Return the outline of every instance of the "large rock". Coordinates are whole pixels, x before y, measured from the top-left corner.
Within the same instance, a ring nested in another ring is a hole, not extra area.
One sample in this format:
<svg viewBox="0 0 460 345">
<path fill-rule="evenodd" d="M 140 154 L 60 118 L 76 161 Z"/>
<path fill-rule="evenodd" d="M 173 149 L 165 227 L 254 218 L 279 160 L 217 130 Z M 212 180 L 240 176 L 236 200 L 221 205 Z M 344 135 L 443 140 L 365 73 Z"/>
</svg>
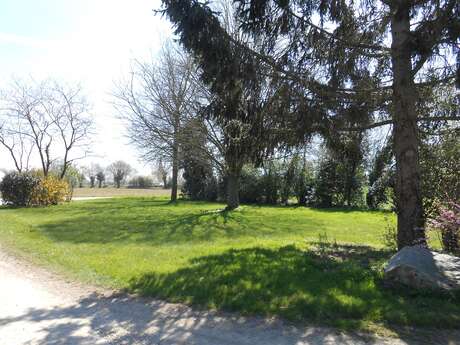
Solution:
<svg viewBox="0 0 460 345">
<path fill-rule="evenodd" d="M 385 268 L 384 273 L 385 279 L 390 282 L 395 282 L 410 286 L 419 289 L 454 290 L 460 289 L 460 258 L 451 255 L 438 253 L 420 246 L 414 246 L 410 247 L 405 247 L 392 257 Z"/>
</svg>

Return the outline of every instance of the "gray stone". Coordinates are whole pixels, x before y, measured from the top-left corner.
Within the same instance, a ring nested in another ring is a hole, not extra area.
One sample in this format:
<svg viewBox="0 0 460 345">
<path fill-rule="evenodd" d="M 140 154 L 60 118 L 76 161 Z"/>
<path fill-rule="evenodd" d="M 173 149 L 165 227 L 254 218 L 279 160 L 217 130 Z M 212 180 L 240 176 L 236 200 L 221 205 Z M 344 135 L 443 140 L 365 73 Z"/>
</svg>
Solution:
<svg viewBox="0 0 460 345">
<path fill-rule="evenodd" d="M 386 281 L 400 283 L 418 289 L 426 289 L 445 290 L 447 291 L 460 289 L 460 258 L 455 256 L 439 253 L 420 246 L 409 246 L 403 248 L 390 259 L 384 270 L 384 276 Z"/>
</svg>

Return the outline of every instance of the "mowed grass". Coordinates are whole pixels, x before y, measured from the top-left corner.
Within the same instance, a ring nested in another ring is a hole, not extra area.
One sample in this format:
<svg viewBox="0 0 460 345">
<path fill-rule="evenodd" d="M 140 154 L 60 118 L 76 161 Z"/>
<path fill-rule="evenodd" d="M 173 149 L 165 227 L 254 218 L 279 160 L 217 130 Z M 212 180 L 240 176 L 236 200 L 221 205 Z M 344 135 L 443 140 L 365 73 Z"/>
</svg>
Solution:
<svg viewBox="0 0 460 345">
<path fill-rule="evenodd" d="M 202 307 L 234 311 L 247 315 L 280 316 L 289 320 L 358 329 L 407 325 L 427 327 L 457 327 L 460 323 L 460 296 L 417 292 L 406 289 L 388 289 L 382 282 L 382 267 L 392 253 L 383 247 L 382 234 L 388 222 L 395 224 L 394 216 L 390 213 L 344 210 L 322 210 L 292 207 L 244 206 L 235 212 L 221 212 L 222 204 L 181 201 L 174 205 L 160 198 L 120 198 L 77 202 L 46 208 L 14 209 L 0 208 L 0 243 L 15 251 L 64 271 L 81 280 Z"/>
</svg>

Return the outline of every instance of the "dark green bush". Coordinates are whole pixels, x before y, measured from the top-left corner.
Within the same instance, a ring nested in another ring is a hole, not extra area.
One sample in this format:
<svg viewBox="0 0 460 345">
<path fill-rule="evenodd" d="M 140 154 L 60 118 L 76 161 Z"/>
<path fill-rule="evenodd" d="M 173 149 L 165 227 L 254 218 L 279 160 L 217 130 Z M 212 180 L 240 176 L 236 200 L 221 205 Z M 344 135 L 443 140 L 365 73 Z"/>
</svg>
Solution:
<svg viewBox="0 0 460 345">
<path fill-rule="evenodd" d="M 264 191 L 262 184 L 262 176 L 260 170 L 249 166 L 245 166 L 242 170 L 240 178 L 240 190 L 239 194 L 240 198 L 240 202 L 245 203 L 259 203 L 263 202 Z"/>
<path fill-rule="evenodd" d="M 17 206 L 29 206 L 32 201 L 34 190 L 39 186 L 40 182 L 40 178 L 34 174 L 30 173 L 23 173 L 13 172 L 5 175 L 0 184 L 0 191 L 2 195 L 2 198 L 6 204 Z"/>
<path fill-rule="evenodd" d="M 284 185 L 284 178 L 282 170 L 282 165 L 277 162 L 268 162 L 264 168 L 258 168 L 248 165 L 243 167 L 240 179 L 240 201 L 244 203 L 260 203 L 275 204 L 280 201 L 282 189 Z"/>
<path fill-rule="evenodd" d="M 184 174 L 183 172 L 184 183 L 182 187 L 182 192 L 185 197 L 191 200 L 200 200 L 215 201 L 218 196 L 218 183 L 217 179 L 214 175 L 212 167 L 210 163 L 199 160 L 192 157 L 188 157 L 184 159 L 183 164 Z"/>
<path fill-rule="evenodd" d="M 153 187 L 153 179 L 147 176 L 138 176 L 129 180 L 128 184 L 128 188 L 141 188 L 146 189 L 144 188 L 149 188 Z"/>
<path fill-rule="evenodd" d="M 376 179 L 372 185 L 370 185 L 368 191 L 366 195 L 366 203 L 369 208 L 373 209 L 377 209 L 391 201 L 391 193 L 393 185 L 392 177 L 393 171 L 385 172 L 377 179 Z"/>
<path fill-rule="evenodd" d="M 345 206 L 352 207 L 362 207 L 364 204 L 364 194 L 363 189 L 366 182 L 362 163 L 354 163 L 350 161 L 346 161 L 328 152 L 320 162 L 316 176 L 315 190 L 314 195 L 317 207 L 341 207 Z"/>
<path fill-rule="evenodd" d="M 263 188 L 263 192 L 264 202 L 268 204 L 276 204 L 280 200 L 281 192 L 283 188 L 284 182 L 283 169 L 283 165 L 279 162 L 269 161 L 263 169 L 264 173 L 261 180 L 261 184 Z"/>
<path fill-rule="evenodd" d="M 294 189 L 294 194 L 296 198 L 299 205 L 305 205 L 313 203 L 314 196 L 314 192 L 315 180 L 312 167 L 306 166 L 306 165 L 300 169 L 298 173 L 295 177 L 293 189 Z"/>
</svg>

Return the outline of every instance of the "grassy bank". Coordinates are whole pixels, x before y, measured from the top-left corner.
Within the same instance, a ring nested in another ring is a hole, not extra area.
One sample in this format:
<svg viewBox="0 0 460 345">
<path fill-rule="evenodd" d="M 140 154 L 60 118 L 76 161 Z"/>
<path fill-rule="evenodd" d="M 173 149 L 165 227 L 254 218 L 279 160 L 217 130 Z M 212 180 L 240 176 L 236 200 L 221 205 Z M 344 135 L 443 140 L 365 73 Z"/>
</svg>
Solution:
<svg viewBox="0 0 460 345">
<path fill-rule="evenodd" d="M 231 213 L 219 212 L 223 205 L 197 202 L 182 202 L 171 204 L 161 198 L 121 198 L 78 202 L 47 208 L 17 209 L 0 208 L 0 242 L 13 249 L 31 256 L 36 260 L 64 270 L 82 281 L 95 282 L 173 301 L 178 301 L 209 308 L 237 311 L 245 314 L 276 315 L 297 321 L 305 321 L 348 328 L 368 328 L 376 324 L 387 326 L 404 325 L 446 327 L 457 327 L 460 322 L 460 305 L 458 296 L 443 296 L 427 293 L 422 294 L 403 289 L 389 290 L 382 285 L 381 268 L 391 253 L 382 246 L 382 237 L 387 221 L 394 225 L 394 216 L 390 213 L 343 210 L 324 210 L 290 207 L 269 207 L 245 206 Z"/>
</svg>

